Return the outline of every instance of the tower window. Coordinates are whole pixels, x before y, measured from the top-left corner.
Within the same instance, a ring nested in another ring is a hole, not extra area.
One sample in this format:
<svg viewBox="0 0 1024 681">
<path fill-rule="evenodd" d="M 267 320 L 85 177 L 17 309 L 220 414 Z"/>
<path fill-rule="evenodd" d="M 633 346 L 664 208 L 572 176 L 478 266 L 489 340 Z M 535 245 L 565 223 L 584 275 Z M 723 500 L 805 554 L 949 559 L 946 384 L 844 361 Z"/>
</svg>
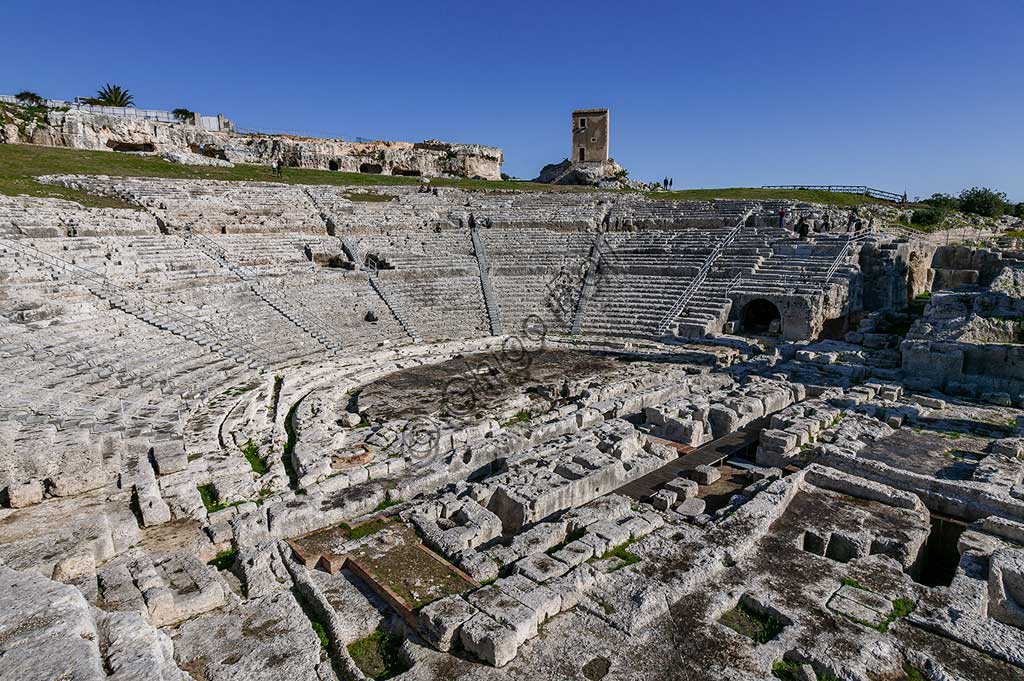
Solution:
<svg viewBox="0 0 1024 681">
<path fill-rule="evenodd" d="M 582 129 L 586 129 L 587 125 L 587 119 L 585 118 L 580 118 L 579 121 L 579 128 Z"/>
</svg>

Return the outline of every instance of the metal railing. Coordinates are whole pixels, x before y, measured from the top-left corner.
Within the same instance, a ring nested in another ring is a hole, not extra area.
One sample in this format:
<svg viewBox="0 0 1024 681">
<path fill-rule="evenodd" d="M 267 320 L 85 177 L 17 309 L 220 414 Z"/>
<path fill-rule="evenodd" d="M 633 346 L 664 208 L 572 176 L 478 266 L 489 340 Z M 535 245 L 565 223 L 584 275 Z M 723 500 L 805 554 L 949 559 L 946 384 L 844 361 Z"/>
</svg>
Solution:
<svg viewBox="0 0 1024 681">
<path fill-rule="evenodd" d="M 333 140 L 347 142 L 366 143 L 377 141 L 377 138 L 370 138 L 338 134 L 331 131 L 321 131 L 293 129 L 285 129 L 265 127 L 252 128 L 234 126 L 233 131 L 239 134 L 250 135 L 277 136 L 287 136 L 303 138 Z"/>
<path fill-rule="evenodd" d="M 853 249 L 853 245 L 871 236 L 871 232 L 862 232 L 850 236 L 845 242 L 841 250 L 831 264 L 825 278 L 824 283 L 826 285 L 830 282 L 831 278 L 837 273 L 839 268 L 843 265 Z"/>
<path fill-rule="evenodd" d="M 132 107 L 119 107 L 96 105 L 60 100 L 45 99 L 42 104 L 45 108 L 61 110 L 76 110 L 91 113 L 133 119 L 154 121 L 172 124 L 177 123 L 191 123 L 191 121 L 181 121 L 171 111 L 143 109 Z M 219 125 L 219 119 L 215 116 L 203 116 L 202 127 L 207 130 L 214 132 L 231 129 L 231 123 L 225 119 L 225 124 L 223 128 Z M 26 104 L 14 96 L 0 95 L 0 102 L 22 105 Z"/>
<path fill-rule="evenodd" d="M 173 323 L 179 323 L 197 328 L 210 335 L 212 339 L 240 353 L 246 353 L 269 364 L 274 362 L 252 339 L 246 339 L 216 327 L 210 322 L 164 304 L 150 299 L 138 292 L 115 284 L 102 274 L 52 255 L 29 245 L 0 236 L 0 245 L 39 261 L 48 267 L 64 272 L 73 278 L 85 280 L 87 288 L 99 290 L 106 294 L 106 300 L 124 308 L 134 304 L 153 315 L 163 317 Z M 149 323 L 157 324 L 144 319 Z"/>
<path fill-rule="evenodd" d="M 877 189 L 862 185 L 825 185 L 794 184 L 790 185 L 764 185 L 760 189 L 791 190 L 804 190 L 823 191 L 841 193 L 859 194 L 894 202 L 906 202 L 907 198 L 905 194 L 896 193 Z"/>
<path fill-rule="evenodd" d="M 311 336 L 333 353 L 341 349 L 342 344 L 335 330 L 330 327 L 325 320 L 309 310 L 296 306 L 290 298 L 282 292 L 265 284 L 258 272 L 240 263 L 234 263 L 229 260 L 226 252 L 222 247 L 207 236 L 191 231 L 185 238 L 186 243 L 194 242 L 198 248 L 212 257 L 229 270 L 251 285 L 254 292 L 283 313 L 282 307 L 288 309 L 291 314 L 297 316 L 301 315 L 304 321 L 308 321 L 326 335 L 326 339 L 307 329 Z M 294 323 L 298 323 L 294 319 L 288 317 Z M 332 341 L 337 346 L 332 348 Z"/>
<path fill-rule="evenodd" d="M 657 335 L 661 336 L 665 334 L 672 323 L 677 319 L 706 280 L 713 266 L 723 254 L 725 249 L 736 239 L 749 217 L 755 213 L 754 209 L 750 209 L 740 217 L 737 223 L 723 240 L 719 242 L 705 260 L 695 276 L 687 287 L 670 308 L 657 327 Z"/>
</svg>

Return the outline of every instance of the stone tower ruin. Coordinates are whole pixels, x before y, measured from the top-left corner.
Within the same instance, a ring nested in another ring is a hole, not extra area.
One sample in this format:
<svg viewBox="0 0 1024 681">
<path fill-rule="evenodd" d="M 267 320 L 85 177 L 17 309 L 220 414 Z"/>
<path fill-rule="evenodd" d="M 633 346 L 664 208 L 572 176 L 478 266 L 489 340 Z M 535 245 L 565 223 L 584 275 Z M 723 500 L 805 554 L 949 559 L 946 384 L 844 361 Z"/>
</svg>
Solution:
<svg viewBox="0 0 1024 681">
<path fill-rule="evenodd" d="M 572 111 L 572 149 L 570 157 L 574 162 L 603 162 L 608 160 L 609 138 L 609 109 L 585 109 Z"/>
</svg>

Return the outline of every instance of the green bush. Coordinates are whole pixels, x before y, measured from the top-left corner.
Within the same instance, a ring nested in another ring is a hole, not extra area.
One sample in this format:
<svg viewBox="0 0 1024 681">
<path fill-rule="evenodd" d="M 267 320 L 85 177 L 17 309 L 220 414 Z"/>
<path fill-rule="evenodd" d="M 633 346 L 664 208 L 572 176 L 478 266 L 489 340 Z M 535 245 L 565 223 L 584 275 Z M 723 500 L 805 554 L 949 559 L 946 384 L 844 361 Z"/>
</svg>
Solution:
<svg viewBox="0 0 1024 681">
<path fill-rule="evenodd" d="M 960 202 L 958 198 L 947 194 L 939 193 L 935 193 L 930 198 L 920 201 L 929 206 L 947 211 L 960 209 Z"/>
<path fill-rule="evenodd" d="M 931 226 L 941 224 L 946 216 L 946 209 L 937 207 L 933 208 L 917 209 L 913 211 L 910 221 L 912 225 Z"/>
<path fill-rule="evenodd" d="M 975 187 L 961 191 L 960 196 L 959 207 L 962 212 L 993 218 L 1001 216 L 1007 210 L 1007 197 L 1005 193 L 982 187 Z"/>
<path fill-rule="evenodd" d="M 1024 202 L 1020 202 L 1015 205 L 1012 211 L 1012 215 L 1015 217 L 1024 219 Z"/>
<path fill-rule="evenodd" d="M 34 92 L 30 91 L 22 91 L 15 95 L 15 99 L 21 104 L 32 107 L 41 107 L 45 104 L 45 100 L 41 96 Z"/>
</svg>

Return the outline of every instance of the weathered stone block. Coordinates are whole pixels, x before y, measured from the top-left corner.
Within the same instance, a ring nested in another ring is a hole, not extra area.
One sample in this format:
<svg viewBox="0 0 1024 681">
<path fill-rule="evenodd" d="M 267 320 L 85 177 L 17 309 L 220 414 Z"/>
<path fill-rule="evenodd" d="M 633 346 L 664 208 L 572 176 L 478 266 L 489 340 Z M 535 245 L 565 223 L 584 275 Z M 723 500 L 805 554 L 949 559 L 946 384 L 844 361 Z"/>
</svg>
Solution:
<svg viewBox="0 0 1024 681">
<path fill-rule="evenodd" d="M 691 479 L 695 481 L 700 485 L 709 485 L 715 482 L 721 478 L 721 473 L 716 467 L 703 465 L 697 467 L 690 472 Z"/>
</svg>

